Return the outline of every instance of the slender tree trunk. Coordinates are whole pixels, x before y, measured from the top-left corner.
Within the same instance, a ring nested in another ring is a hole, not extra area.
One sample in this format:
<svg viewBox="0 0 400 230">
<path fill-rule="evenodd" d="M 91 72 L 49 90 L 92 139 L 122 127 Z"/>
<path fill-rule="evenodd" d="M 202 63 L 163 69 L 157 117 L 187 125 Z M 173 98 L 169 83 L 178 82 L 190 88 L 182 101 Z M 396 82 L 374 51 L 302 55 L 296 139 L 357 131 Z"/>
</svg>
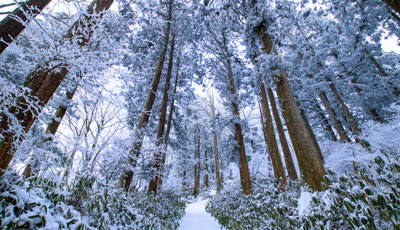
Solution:
<svg viewBox="0 0 400 230">
<path fill-rule="evenodd" d="M 51 69 L 44 67 L 37 68 L 27 79 L 24 85 L 32 91 L 26 96 L 31 100 L 36 102 L 40 105 L 33 111 L 28 101 L 23 97 L 18 98 L 18 106 L 10 109 L 10 113 L 14 114 L 24 129 L 25 132 L 28 132 L 33 123 L 36 119 L 37 116 L 53 95 L 69 71 L 66 64 L 61 64 Z M 13 153 L 15 152 L 15 148 L 14 143 L 17 141 L 14 133 L 8 132 L 9 127 L 8 118 L 3 118 L 0 127 L 1 133 L 4 137 L 0 150 L 0 177 L 8 166 L 13 157 Z M 88 14 L 91 15 L 96 14 L 108 9 L 114 1 L 112 0 L 94 0 L 90 5 L 88 9 Z M 82 26 L 86 26 L 84 22 L 89 22 L 93 20 L 93 16 L 88 16 L 84 19 L 80 19 L 71 27 L 70 31 L 65 38 L 71 39 L 75 36 L 80 36 L 78 32 L 83 30 Z M 89 40 L 83 36 L 83 38 L 79 44 L 84 47 Z M 89 29 L 93 29 L 93 22 Z"/>
<path fill-rule="evenodd" d="M 184 168 L 182 180 L 182 185 L 183 189 L 186 189 L 187 185 L 186 180 L 186 174 L 187 174 L 185 169 Z"/>
<path fill-rule="evenodd" d="M 48 134 L 55 135 L 67 111 L 67 106 L 63 104 L 58 107 L 55 114 L 55 118 L 53 118 L 50 124 L 49 123 L 46 129 L 46 134 Z M 73 98 L 78 88 L 77 84 L 71 91 L 67 91 L 66 94 L 66 99 L 70 102 Z"/>
<path fill-rule="evenodd" d="M 227 71 L 232 100 L 232 108 L 234 116 L 236 117 L 234 125 L 235 129 L 235 139 L 238 145 L 239 149 L 239 167 L 241 183 L 244 194 L 247 195 L 251 193 L 252 186 L 251 181 L 248 165 L 243 136 L 243 133 L 241 125 L 238 121 L 240 120 L 240 115 L 238 101 L 238 97 L 236 89 L 234 82 L 234 78 L 231 64 L 230 55 L 228 51 L 224 33 L 223 32 L 223 37 L 224 41 L 223 42 L 225 50 L 225 54 L 227 55 L 226 60 Z"/>
<path fill-rule="evenodd" d="M 268 168 L 267 166 L 268 177 L 272 177 L 273 168 L 272 163 L 272 161 L 270 155 L 267 155 L 267 162 Z M 261 104 L 259 99 L 260 120 L 263 127 L 264 121 L 264 117 L 263 116 Z M 264 139 L 265 140 L 267 140 L 268 139 L 266 131 L 264 128 L 262 128 Z"/>
<path fill-rule="evenodd" d="M 222 183 L 220 169 L 220 160 L 218 148 L 218 138 L 216 134 L 215 108 L 214 97 L 214 96 L 213 93 L 210 99 L 210 107 L 212 119 L 213 135 L 214 158 L 215 164 L 215 169 L 216 185 L 216 189 L 217 193 L 219 193 L 222 187 Z"/>
<path fill-rule="evenodd" d="M 200 154 L 200 131 L 198 127 L 198 125 L 196 125 L 195 128 L 195 148 L 194 157 L 196 164 L 195 162 L 194 171 L 194 196 L 196 196 L 199 194 L 200 184 L 200 169 L 201 165 Z"/>
<path fill-rule="evenodd" d="M 329 102 L 325 94 L 326 93 L 320 93 L 319 96 L 328 114 L 331 119 L 332 123 L 333 123 L 335 128 L 338 133 L 339 137 L 342 142 L 346 143 L 350 142 L 350 140 L 346 134 L 345 130 L 344 129 L 341 124 L 337 118 L 336 114 L 331 107 Z"/>
<path fill-rule="evenodd" d="M 347 106 L 344 102 L 333 83 L 330 83 L 329 87 L 330 85 L 331 90 L 335 96 L 340 105 L 341 108 L 346 118 L 346 121 L 350 124 L 352 133 L 354 134 L 354 139 L 355 137 L 356 142 L 360 143 L 360 145 L 364 148 L 369 151 L 371 151 L 368 144 L 363 140 L 362 140 L 357 136 L 361 134 L 361 131 L 359 127 L 357 122 L 352 114 L 349 110 Z M 375 110 L 373 109 L 372 109 L 373 111 Z"/>
<path fill-rule="evenodd" d="M 261 104 L 261 99 L 259 99 L 258 102 L 259 109 L 260 115 L 260 120 L 262 128 L 263 136 L 264 136 L 264 140 L 267 140 L 268 139 L 265 128 L 264 127 L 264 117 Z"/>
<path fill-rule="evenodd" d="M 223 168 L 224 170 L 223 165 L 223 160 L 221 155 L 219 155 L 220 157 L 219 156 L 220 164 L 220 172 L 221 184 L 221 188 L 223 188 L 224 180 L 224 176 L 223 171 L 224 173 Z"/>
<path fill-rule="evenodd" d="M 204 184 L 207 189 L 209 186 L 209 173 L 208 169 L 209 171 L 208 164 L 208 156 L 207 151 L 208 151 L 207 147 L 208 149 L 206 142 L 204 147 L 205 147 L 204 151 L 205 153 L 204 166 L 205 171 Z"/>
<path fill-rule="evenodd" d="M 306 182 L 313 190 L 322 190 L 321 183 L 324 175 L 326 174 L 323 162 L 320 157 L 316 146 L 312 139 L 312 135 L 305 125 L 299 109 L 297 105 L 291 89 L 289 85 L 287 73 L 283 69 L 279 69 L 280 75 L 272 77 L 275 84 L 283 116 L 286 122 L 286 123 L 298 161 L 301 175 Z M 265 33 L 267 29 L 261 25 L 258 31 L 263 47 L 263 51 L 267 54 L 271 54 L 273 47 L 272 41 L 269 35 Z"/>
<path fill-rule="evenodd" d="M 266 137 L 265 141 L 267 145 L 269 154 L 271 158 L 273 167 L 274 173 L 275 178 L 282 181 L 281 187 L 283 190 L 287 182 L 283 165 L 280 155 L 279 150 L 276 139 L 272 118 L 269 108 L 268 100 L 265 89 L 264 84 L 260 84 L 260 96 L 262 112 L 265 119 L 263 124 L 262 124 L 265 131 Z"/>
<path fill-rule="evenodd" d="M 271 106 L 274 118 L 278 133 L 283 153 L 289 178 L 292 180 L 297 180 L 298 178 L 293 160 L 289 146 L 285 135 L 282 123 L 280 118 L 275 100 L 272 89 L 268 88 L 267 90 L 269 99 L 271 103 Z"/>
<path fill-rule="evenodd" d="M 318 103 L 315 103 L 314 107 L 315 105 L 316 112 L 320 118 L 321 122 L 322 120 L 322 125 L 324 129 L 329 135 L 332 141 L 337 141 L 337 138 L 335 133 L 329 122 L 325 116 L 325 115 L 322 108 L 321 107 Z"/>
<path fill-rule="evenodd" d="M 217 193 L 219 193 L 221 190 L 222 186 L 222 182 L 220 170 L 220 163 L 218 147 L 218 139 L 216 134 L 214 134 L 213 137 L 214 152 L 215 168 L 216 186 Z"/>
<path fill-rule="evenodd" d="M 367 55 L 370 60 L 373 64 L 378 70 L 381 76 L 386 77 L 389 75 L 385 72 L 384 68 L 378 63 L 378 62 L 375 58 L 375 57 L 371 55 L 369 51 L 365 48 L 363 48 L 363 50 Z"/>
<path fill-rule="evenodd" d="M 172 6 L 173 0 L 170 0 L 168 12 L 167 25 L 164 35 L 164 48 L 160 55 L 153 77 L 146 101 L 142 112 L 137 125 L 134 137 L 133 145 L 129 152 L 128 161 L 128 165 L 124 169 L 121 175 L 118 183 L 117 188 L 124 188 L 126 192 L 128 192 L 133 176 L 133 172 L 129 167 L 135 167 L 139 156 L 143 141 L 144 135 L 143 131 L 147 125 L 155 99 L 158 86 L 161 76 L 161 74 L 165 58 L 168 46 L 171 25 L 172 13 Z"/>
<path fill-rule="evenodd" d="M 163 95 L 162 106 L 159 121 L 157 133 L 156 147 L 160 147 L 162 143 L 165 143 L 163 138 L 164 134 L 167 113 L 168 103 L 168 93 L 170 86 L 171 74 L 172 76 L 173 61 L 175 36 L 173 34 L 172 36 L 170 48 L 169 60 L 165 85 Z M 155 152 L 151 173 L 151 177 L 148 189 L 149 193 L 157 193 L 159 178 L 160 178 L 162 158 L 163 155 L 162 150 Z"/>
<path fill-rule="evenodd" d="M 168 118 L 167 127 L 165 136 L 164 141 L 164 150 L 162 154 L 161 166 L 160 173 L 159 182 L 159 186 L 163 185 L 162 184 L 162 178 L 163 176 L 166 159 L 166 155 L 168 147 L 168 141 L 171 128 L 172 124 L 172 118 L 174 109 L 175 97 L 176 92 L 178 83 L 179 72 L 180 64 L 180 60 L 179 56 L 177 62 L 176 75 L 174 85 L 173 96 L 170 107 Z"/>
<path fill-rule="evenodd" d="M 0 55 L 4 51 L 13 40 L 17 38 L 20 33 L 24 30 L 26 26 L 32 19 L 34 17 L 40 13 L 52 0 L 31 0 L 20 4 L 16 9 L 0 22 Z"/>
<path fill-rule="evenodd" d="M 357 122 L 354 117 L 349 110 L 347 106 L 344 102 L 337 90 L 333 83 L 332 83 L 328 86 L 330 86 L 331 90 L 334 94 L 341 107 L 343 112 L 345 115 L 347 120 L 351 127 L 353 132 L 355 135 L 359 135 L 361 132 Z"/>
</svg>

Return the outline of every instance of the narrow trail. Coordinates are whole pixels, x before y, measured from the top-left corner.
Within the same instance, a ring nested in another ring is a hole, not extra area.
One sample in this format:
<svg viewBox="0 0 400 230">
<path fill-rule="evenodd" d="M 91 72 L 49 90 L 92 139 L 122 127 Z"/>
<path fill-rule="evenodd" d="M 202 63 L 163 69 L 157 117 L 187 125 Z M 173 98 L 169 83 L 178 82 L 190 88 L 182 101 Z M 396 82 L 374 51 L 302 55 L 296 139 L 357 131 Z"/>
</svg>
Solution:
<svg viewBox="0 0 400 230">
<path fill-rule="evenodd" d="M 181 222 L 181 226 L 180 226 L 179 230 L 220 230 L 221 228 L 216 219 L 213 218 L 210 214 L 206 212 L 205 208 L 207 203 L 207 200 L 199 200 L 187 206 L 185 211 L 186 213 Z"/>
</svg>

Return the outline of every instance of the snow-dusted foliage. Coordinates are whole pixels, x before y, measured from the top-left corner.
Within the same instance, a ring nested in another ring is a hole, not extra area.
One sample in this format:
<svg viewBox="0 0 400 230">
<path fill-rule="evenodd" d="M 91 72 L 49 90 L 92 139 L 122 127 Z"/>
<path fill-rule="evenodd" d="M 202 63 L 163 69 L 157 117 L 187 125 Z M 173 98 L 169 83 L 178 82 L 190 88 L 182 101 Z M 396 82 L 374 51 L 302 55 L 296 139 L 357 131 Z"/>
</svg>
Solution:
<svg viewBox="0 0 400 230">
<path fill-rule="evenodd" d="M 262 180 L 256 180 L 253 189 L 253 194 L 246 196 L 240 193 L 238 189 L 234 187 L 230 188 L 223 193 L 213 198 L 207 207 L 208 212 L 218 219 L 221 225 L 229 229 L 395 229 L 399 228 L 400 205 L 399 201 L 400 197 L 400 164 L 399 157 L 393 153 L 386 153 L 377 157 L 368 165 L 361 165 L 355 164 L 353 170 L 341 176 L 337 176 L 333 173 L 325 177 L 326 192 L 313 192 L 307 187 L 303 187 L 294 182 L 282 192 L 274 181 Z"/>
<path fill-rule="evenodd" d="M 63 190 L 61 184 L 55 181 L 48 180 L 41 178 L 34 183 L 24 180 L 24 178 L 17 174 L 12 172 L 8 172 L 1 178 L 0 185 L 0 218 L 1 216 L 0 227 L 3 229 L 75 229 L 85 226 L 82 218 L 76 210 L 65 202 L 70 193 Z"/>
<path fill-rule="evenodd" d="M 211 199 L 207 207 L 207 211 L 211 213 L 219 222 L 223 226 L 228 229 L 290 229 L 296 224 L 297 198 L 300 192 L 300 185 L 293 183 L 289 189 L 285 192 L 280 191 L 277 183 L 271 178 L 269 179 L 253 179 L 253 191 L 251 195 L 243 195 L 240 189 L 240 184 L 237 183 L 229 188 L 225 188 L 223 192 Z"/>
<path fill-rule="evenodd" d="M 182 218 L 186 204 L 183 198 L 180 194 L 175 193 L 171 191 L 160 192 L 156 197 L 146 191 L 131 191 L 128 195 L 114 189 L 109 191 L 106 189 L 90 195 L 90 200 L 84 203 L 90 218 L 89 225 L 99 229 L 177 229 L 179 225 L 179 220 Z"/>
<path fill-rule="evenodd" d="M 307 187 L 297 182 L 292 182 L 283 192 L 272 180 L 255 178 L 254 183 L 253 194 L 246 196 L 237 191 L 238 184 L 225 188 L 224 192 L 214 197 L 208 205 L 207 209 L 226 229 L 373 229 L 398 229 L 400 213 L 400 154 L 396 148 L 395 142 L 399 136 L 397 132 L 399 125 L 397 118 L 387 125 L 378 124 L 371 125 L 370 129 L 365 130 L 374 146 L 370 152 L 360 150 L 357 156 L 351 155 L 355 148 L 350 145 L 342 144 L 342 148 L 334 147 L 338 150 L 349 155 L 334 153 L 326 158 L 327 166 L 339 174 L 330 171 L 324 180 L 325 191 L 319 192 L 313 192 Z M 336 160 L 335 155 L 342 158 L 341 164 L 331 164 Z M 382 134 L 386 136 L 385 140 L 381 139 Z M 374 129 L 378 125 L 380 129 Z"/>
<path fill-rule="evenodd" d="M 184 214 L 185 202 L 181 193 L 177 194 L 170 191 L 163 192 L 156 197 L 144 191 L 133 191 L 128 194 L 112 188 L 100 188 L 87 193 L 82 205 L 78 209 L 72 205 L 76 202 L 76 193 L 80 193 L 82 190 L 77 190 L 71 191 L 66 190 L 60 182 L 47 180 L 40 177 L 35 180 L 26 181 L 19 174 L 8 172 L 1 178 L 0 189 L 0 227 L 3 229 L 45 229 L 177 229 L 180 220 Z M 81 187 L 88 191 L 87 187 L 81 183 Z"/>
<path fill-rule="evenodd" d="M 400 8 L 396 1 L 368 0 L 251 0 L 246 1 L 230 0 L 135 0 L 53 0 L 44 10 L 27 24 L 25 29 L 0 55 L 0 206 L 0 229 L 177 229 L 186 204 L 197 199 L 210 200 L 207 209 L 226 229 L 400 229 L 400 165 L 399 161 L 400 125 L 400 54 L 381 47 L 399 48 Z M 318 160 L 321 170 L 317 185 L 326 171 L 323 191 L 314 192 L 305 183 L 315 170 L 308 170 Z M 287 182 L 285 188 L 273 177 L 276 165 L 282 165 L 282 175 L 296 174 L 300 180 Z M 101 12 L 90 11 L 91 2 L 113 4 L 110 8 Z M 0 2 L 0 15 L 19 6 L 12 0 L 6 0 L 11 4 Z M 159 176 L 157 194 L 148 192 L 153 175 Z M 321 148 L 321 154 L 298 154 L 309 151 L 310 147 Z M 241 187 L 246 184 L 247 189 L 251 194 L 243 196 Z M 313 160 L 298 164 L 310 155 L 315 155 Z M 269 151 L 275 151 L 273 166 Z M 261 86 L 268 91 L 268 95 L 263 96 Z M 217 195 L 207 193 L 215 188 Z"/>
</svg>

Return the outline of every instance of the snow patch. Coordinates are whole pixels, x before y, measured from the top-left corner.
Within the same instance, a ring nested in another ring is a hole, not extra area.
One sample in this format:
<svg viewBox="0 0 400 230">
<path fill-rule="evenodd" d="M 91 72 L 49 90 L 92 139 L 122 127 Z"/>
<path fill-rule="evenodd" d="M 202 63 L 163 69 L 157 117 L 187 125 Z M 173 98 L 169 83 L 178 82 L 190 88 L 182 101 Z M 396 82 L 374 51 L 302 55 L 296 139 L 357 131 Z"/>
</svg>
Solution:
<svg viewBox="0 0 400 230">
<path fill-rule="evenodd" d="M 186 213 L 182 220 L 181 225 L 179 229 L 182 230 L 197 230 L 195 229 L 204 230 L 216 230 L 221 229 L 219 225 L 215 219 L 208 213 L 207 213 L 205 209 L 208 201 L 206 200 L 201 200 L 194 203 L 188 205 L 185 211 Z"/>
<path fill-rule="evenodd" d="M 302 216 L 307 214 L 307 210 L 310 205 L 310 204 L 312 200 L 312 193 L 304 191 L 302 191 L 300 196 L 298 200 L 298 206 L 297 208 L 299 216 Z"/>
</svg>

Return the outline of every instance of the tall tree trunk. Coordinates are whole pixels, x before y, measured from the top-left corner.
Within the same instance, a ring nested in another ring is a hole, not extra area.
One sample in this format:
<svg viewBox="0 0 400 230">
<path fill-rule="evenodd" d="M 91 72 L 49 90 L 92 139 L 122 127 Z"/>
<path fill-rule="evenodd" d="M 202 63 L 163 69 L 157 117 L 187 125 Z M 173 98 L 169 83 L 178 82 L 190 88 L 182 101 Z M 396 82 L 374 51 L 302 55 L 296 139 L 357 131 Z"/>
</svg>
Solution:
<svg viewBox="0 0 400 230">
<path fill-rule="evenodd" d="M 324 161 L 323 155 L 315 135 L 310 124 L 305 112 L 303 109 L 300 109 L 300 113 L 306 127 L 310 135 L 315 147 L 317 151 L 318 156 L 319 156 L 322 162 Z M 298 101 L 297 102 L 298 107 L 300 107 L 300 105 Z"/>
<path fill-rule="evenodd" d="M 262 124 L 265 131 L 266 137 L 265 141 L 267 145 L 269 154 L 271 158 L 272 163 L 274 172 L 274 176 L 279 180 L 283 180 L 282 181 L 281 187 L 283 190 L 287 182 L 283 165 L 281 159 L 276 139 L 272 118 L 269 108 L 268 100 L 265 89 L 264 84 L 260 84 L 260 96 L 262 112 L 265 119 L 263 124 Z"/>
<path fill-rule="evenodd" d="M 344 102 L 333 83 L 330 83 L 329 87 L 330 85 L 331 90 L 335 96 L 340 105 L 341 108 L 346 118 L 346 121 L 350 124 L 352 133 L 354 134 L 354 139 L 355 137 L 356 142 L 360 143 L 360 145 L 364 148 L 369 151 L 371 151 L 368 144 L 363 140 L 362 140 L 357 136 L 361 134 L 361 131 L 356 120 L 352 114 L 349 110 L 347 106 Z M 375 111 L 374 109 L 371 110 Z"/>
<path fill-rule="evenodd" d="M 183 170 L 182 185 L 183 189 L 186 189 L 187 185 L 186 178 L 186 174 L 187 174 L 185 169 Z"/>
<path fill-rule="evenodd" d="M 362 132 L 361 131 L 356 120 L 350 111 L 348 107 L 344 102 L 335 85 L 332 81 L 332 80 L 328 78 L 327 81 L 329 82 L 329 86 L 336 99 L 339 103 L 343 113 L 345 116 L 346 121 L 350 124 L 353 134 L 358 135 Z"/>
<path fill-rule="evenodd" d="M 335 128 L 338 133 L 339 137 L 342 142 L 346 143 L 350 142 L 350 140 L 346 134 L 346 133 L 342 125 L 337 118 L 336 114 L 331 107 L 329 102 L 326 96 L 326 94 L 321 92 L 320 94 L 319 92 L 319 97 L 321 100 L 328 114 L 331 119 L 332 123 L 333 123 Z"/>
<path fill-rule="evenodd" d="M 331 90 L 335 96 L 340 105 L 343 112 L 346 117 L 346 118 L 352 129 L 352 131 L 355 135 L 359 135 L 361 132 L 357 122 L 352 114 L 349 110 L 347 106 L 344 102 L 337 90 L 333 83 L 332 83 L 328 86 L 330 86 Z"/>
<path fill-rule="evenodd" d="M 212 121 L 213 133 L 213 145 L 214 153 L 215 169 L 216 185 L 216 189 L 217 193 L 219 193 L 222 187 L 222 183 L 220 169 L 220 160 L 218 148 L 218 138 L 216 134 L 216 122 L 215 108 L 214 95 L 213 92 L 210 98 L 210 106 Z"/>
<path fill-rule="evenodd" d="M 377 69 L 379 72 L 381 76 L 385 77 L 389 76 L 388 75 L 384 69 L 378 62 L 375 58 L 375 57 L 371 55 L 369 51 L 365 48 L 363 48 L 363 50 L 366 54 L 370 60 Z"/>
<path fill-rule="evenodd" d="M 162 154 L 161 166 L 160 170 L 159 185 L 160 187 L 162 184 L 162 178 L 163 176 L 166 159 L 166 155 L 168 147 L 168 141 L 171 128 L 172 124 L 172 118 L 174 109 L 175 97 L 176 92 L 178 83 L 179 72 L 180 66 L 180 59 L 178 56 L 177 62 L 176 75 L 174 85 L 173 96 L 170 107 L 168 118 L 167 127 L 164 140 L 164 150 Z"/>
<path fill-rule="evenodd" d="M 269 99 L 271 103 L 271 106 L 274 118 L 278 133 L 283 153 L 289 178 L 292 180 L 297 180 L 298 178 L 293 160 L 289 146 L 285 135 L 282 123 L 280 118 L 275 100 L 272 89 L 268 88 L 267 90 Z"/>
<path fill-rule="evenodd" d="M 220 160 L 218 148 L 218 139 L 216 134 L 213 135 L 214 155 L 215 167 L 216 187 L 217 194 L 218 193 L 221 191 L 222 187 L 222 180 L 220 170 Z"/>
<path fill-rule="evenodd" d="M 196 123 L 195 130 L 195 146 L 194 157 L 195 161 L 194 172 L 194 196 L 196 196 L 199 194 L 200 184 L 200 169 L 201 165 L 200 154 L 200 131 L 198 126 Z"/>
<path fill-rule="evenodd" d="M 206 142 L 204 146 L 205 150 L 204 148 L 205 156 L 204 163 L 205 171 L 204 184 L 207 189 L 209 186 L 209 174 L 208 169 L 209 171 L 208 164 L 208 159 L 207 150 L 208 152 L 207 147 L 208 149 Z"/>
<path fill-rule="evenodd" d="M 323 111 L 323 110 L 320 105 L 316 102 L 314 105 L 316 110 L 316 112 L 320 118 L 323 124 L 322 125 L 323 127 L 329 135 L 332 141 L 337 141 L 337 139 L 336 135 L 333 130 Z"/>
<path fill-rule="evenodd" d="M 161 144 L 164 143 L 164 133 L 167 113 L 168 103 L 168 93 L 170 86 L 170 82 L 172 73 L 173 63 L 173 59 L 175 43 L 175 37 L 173 34 L 172 36 L 170 48 L 169 59 L 165 84 L 163 95 L 162 106 L 159 121 L 157 133 L 156 147 L 160 147 Z M 161 149 L 155 153 L 154 156 L 151 173 L 151 177 L 148 189 L 149 193 L 157 194 L 158 184 L 159 180 L 161 171 L 161 163 L 163 154 Z"/>
<path fill-rule="evenodd" d="M 16 9 L 0 22 L 0 55 L 4 51 L 13 40 L 17 38 L 20 33 L 25 29 L 26 25 L 30 22 L 32 18 L 39 14 L 52 0 L 30 0 L 24 3 L 20 3 Z"/>
<path fill-rule="evenodd" d="M 322 190 L 321 183 L 324 175 L 326 174 L 323 162 L 320 157 L 316 146 L 312 139 L 311 135 L 312 135 L 305 125 L 299 109 L 297 105 L 288 81 L 287 73 L 283 69 L 279 69 L 280 75 L 272 77 L 275 84 L 283 116 L 287 126 L 298 161 L 301 175 L 304 180 L 314 190 Z M 260 25 L 258 31 L 263 47 L 263 51 L 267 54 L 271 54 L 273 47 L 272 41 L 269 35 L 265 33 L 267 29 L 262 25 Z"/>
<path fill-rule="evenodd" d="M 239 157 L 239 167 L 241 183 L 244 194 L 247 195 L 251 193 L 252 186 L 251 181 L 248 165 L 243 136 L 243 133 L 241 125 L 239 122 L 240 120 L 240 114 L 239 110 L 238 97 L 236 89 L 234 82 L 234 78 L 231 63 L 230 55 L 227 48 L 227 44 L 224 32 L 223 34 L 223 42 L 226 56 L 227 54 L 226 61 L 227 71 L 228 77 L 232 100 L 232 107 L 233 113 L 236 118 L 234 119 L 235 121 L 234 125 L 235 129 L 235 139 L 238 145 Z"/>
<path fill-rule="evenodd" d="M 24 129 L 25 132 L 28 132 L 37 116 L 53 95 L 60 85 L 69 71 L 66 64 L 59 64 L 59 65 L 50 69 L 45 67 L 39 67 L 29 75 L 24 85 L 32 91 L 26 96 L 33 101 L 38 102 L 39 106 L 33 112 L 30 107 L 30 103 L 23 97 L 18 98 L 18 106 L 10 109 L 10 113 L 14 114 Z M 9 127 L 8 118 L 3 118 L 0 127 L 1 133 L 4 137 L 3 144 L 0 149 L 0 170 L 0 177 L 8 166 L 13 157 L 15 149 L 14 143 L 17 141 L 14 133 L 8 132 Z M 88 23 L 93 20 L 93 13 L 97 14 L 109 8 L 113 2 L 113 0 L 94 0 L 90 5 L 88 9 L 88 16 L 75 22 L 66 36 L 69 40 L 75 36 L 80 36 L 79 33 L 83 30 L 82 26 L 84 26 Z M 80 45 L 84 46 L 88 43 L 88 38 L 85 38 L 82 34 Z M 93 29 L 93 21 L 89 28 L 89 29 Z"/>
<path fill-rule="evenodd" d="M 169 3 L 167 25 L 164 35 L 164 46 L 163 50 L 160 55 L 153 77 L 150 90 L 149 90 L 145 104 L 137 125 L 134 137 L 133 144 L 129 152 L 128 161 L 128 165 L 124 169 L 121 175 L 118 183 L 117 188 L 124 188 L 126 192 L 128 191 L 133 177 L 133 172 L 129 167 L 135 167 L 139 156 L 143 141 L 144 135 L 143 131 L 147 125 L 155 99 L 158 86 L 160 80 L 164 62 L 168 46 L 171 25 L 172 13 L 172 6 L 173 0 L 170 0 Z"/>
<path fill-rule="evenodd" d="M 66 113 L 68 108 L 67 107 L 64 103 L 57 108 L 55 115 L 55 118 L 53 118 L 50 124 L 49 123 L 46 129 L 46 134 L 50 134 L 53 136 L 55 135 Z M 71 91 L 67 91 L 66 94 L 66 98 L 69 103 L 73 98 L 78 88 L 77 84 Z"/>
<path fill-rule="evenodd" d="M 272 163 L 272 161 L 270 155 L 267 155 L 267 165 L 268 165 L 267 167 L 268 177 L 272 177 L 273 168 Z M 264 121 L 264 118 L 260 101 L 259 99 L 260 120 L 263 127 Z M 265 140 L 267 140 L 268 139 L 266 131 L 264 128 L 262 128 L 264 139 Z"/>
</svg>

